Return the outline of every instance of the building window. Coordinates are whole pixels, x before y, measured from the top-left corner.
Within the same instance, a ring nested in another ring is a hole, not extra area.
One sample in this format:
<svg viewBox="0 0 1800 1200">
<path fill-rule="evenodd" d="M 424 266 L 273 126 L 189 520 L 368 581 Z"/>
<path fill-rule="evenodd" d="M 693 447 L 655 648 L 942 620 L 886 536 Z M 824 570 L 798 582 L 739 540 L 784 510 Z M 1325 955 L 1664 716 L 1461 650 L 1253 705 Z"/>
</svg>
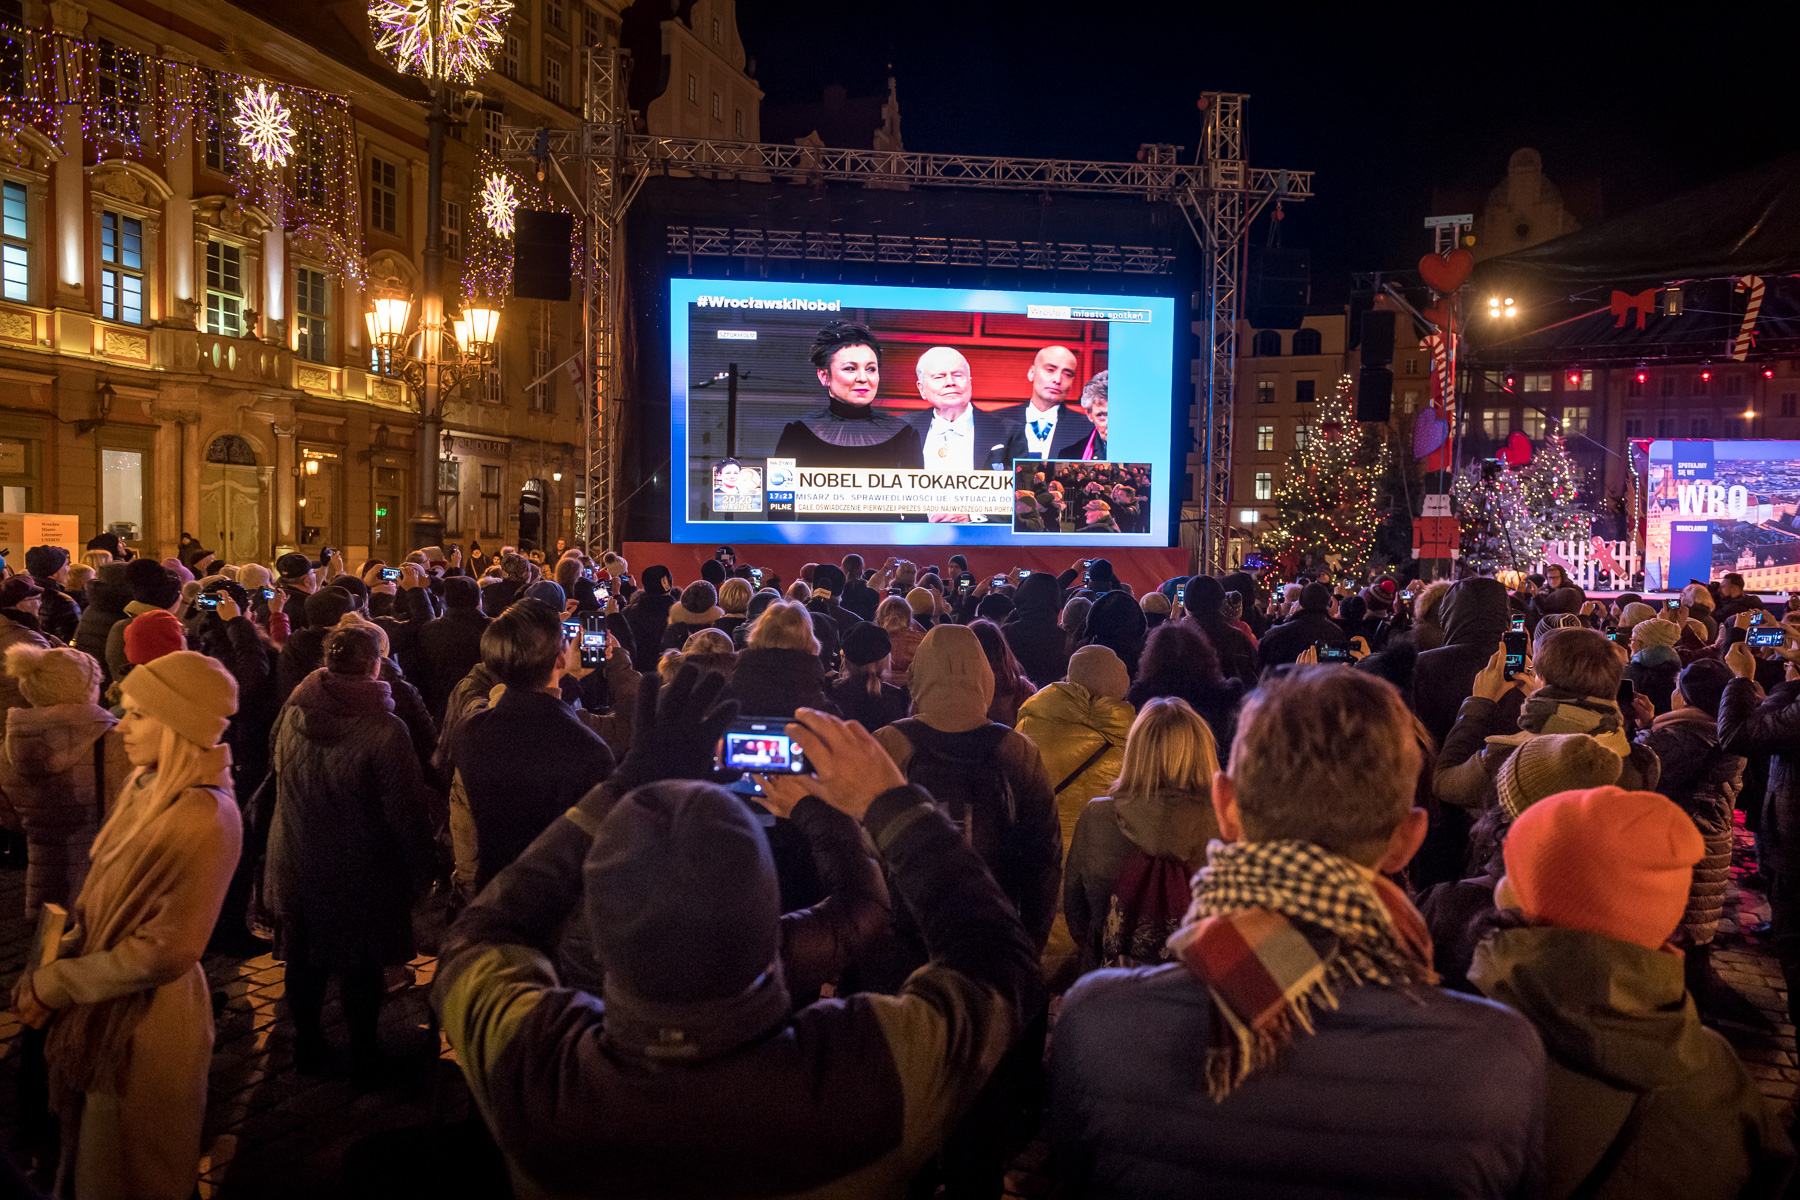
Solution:
<svg viewBox="0 0 1800 1200">
<path fill-rule="evenodd" d="M 1308 379 L 1300 379 L 1295 382 L 1295 399 L 1297 403 L 1312 403 L 1315 399 L 1316 381 Z"/>
<path fill-rule="evenodd" d="M 395 235 L 398 230 L 399 197 L 398 192 L 398 169 L 395 164 L 372 156 L 370 162 L 369 213 L 369 225 L 371 229 Z"/>
<path fill-rule="evenodd" d="M 1688 437 L 1693 438 L 1704 438 L 1708 436 L 1709 424 L 1708 417 L 1691 417 L 1689 421 L 1689 428 Z"/>
<path fill-rule="evenodd" d="M 243 303 L 242 274 L 242 252 L 239 247 L 217 241 L 208 241 L 206 255 L 206 332 L 217 335 L 243 337 L 242 317 Z"/>
<path fill-rule="evenodd" d="M 1561 431 L 1565 434 L 1586 434 L 1591 420 L 1591 406 L 1569 406 L 1562 409 Z"/>
<path fill-rule="evenodd" d="M 143 537 L 144 457 L 143 451 L 108 448 L 101 448 L 101 521 L 103 529 L 118 530 L 125 541 L 141 541 Z"/>
<path fill-rule="evenodd" d="M 96 103 L 86 116 L 100 129 L 120 139 L 136 140 L 144 99 L 144 64 L 138 53 L 101 38 L 94 46 L 91 64 L 91 75 Z"/>
<path fill-rule="evenodd" d="M 545 10 L 548 23 L 552 28 L 560 30 L 564 28 L 564 13 L 563 0 L 545 0 Z"/>
<path fill-rule="evenodd" d="M 698 96 L 699 92 L 697 76 L 691 73 L 687 77 L 687 100 L 691 103 L 698 104 Z"/>
<path fill-rule="evenodd" d="M 1676 434 L 1676 419 L 1671 417 L 1660 417 L 1657 422 L 1657 437 L 1662 438 L 1673 438 Z"/>
<path fill-rule="evenodd" d="M 461 206 L 459 202 L 444 199 L 441 203 L 440 228 L 440 236 L 444 254 L 450 258 L 460 260 L 462 256 L 462 235 Z"/>
<path fill-rule="evenodd" d="M 1671 374 L 1665 374 L 1660 381 L 1660 395 L 1665 398 L 1675 397 L 1677 382 L 1675 376 Z"/>
<path fill-rule="evenodd" d="M 1510 432 L 1510 410 L 1495 408 L 1482 409 L 1482 428 L 1485 435 L 1492 439 L 1501 439 L 1507 437 Z"/>
<path fill-rule="evenodd" d="M 1628 381 L 1627 392 L 1628 397 L 1642 397 L 1645 393 L 1645 384 L 1639 373 L 1633 372 Z"/>
<path fill-rule="evenodd" d="M 713 91 L 711 99 L 711 113 L 712 119 L 716 121 L 722 119 L 722 97 L 719 92 Z"/>
<path fill-rule="evenodd" d="M 1523 376 L 1523 383 L 1522 390 L 1527 393 L 1552 391 L 1554 386 L 1552 373 L 1536 373 Z"/>
<path fill-rule="evenodd" d="M 1315 329 L 1303 328 L 1294 333 L 1292 339 L 1292 352 L 1295 356 L 1310 355 L 1319 355 L 1322 351 L 1322 340 L 1320 332 Z"/>
<path fill-rule="evenodd" d="M 490 154 L 499 155 L 504 151 L 503 113 L 484 110 L 483 117 L 484 141 L 485 147 Z"/>
<path fill-rule="evenodd" d="M 1303 451 L 1311 446 L 1313 439 L 1313 425 L 1303 422 L 1296 424 L 1294 431 L 1294 449 Z"/>
<path fill-rule="evenodd" d="M 1702 374 L 1694 376 L 1690 393 L 1695 396 L 1704 396 L 1710 393 L 1710 381 Z"/>
<path fill-rule="evenodd" d="M 589 46 L 600 46 L 603 42 L 603 29 L 602 18 L 596 10 L 589 8 L 583 8 L 583 36 L 585 43 Z"/>
<path fill-rule="evenodd" d="M 554 103 L 562 103 L 563 95 L 562 82 L 562 65 L 559 60 L 546 58 L 545 63 L 545 77 L 544 90 L 547 99 Z"/>
<path fill-rule="evenodd" d="M 1256 428 L 1256 450 L 1260 452 L 1271 452 L 1275 450 L 1275 426 L 1271 424 L 1259 424 Z"/>
<path fill-rule="evenodd" d="M 1416 358 L 1409 358 L 1404 361 L 1404 369 L 1403 374 L 1413 376 L 1420 374 L 1420 359 Z"/>
<path fill-rule="evenodd" d="M 551 373 L 553 350 L 534 343 L 532 349 L 532 379 L 538 381 L 531 389 L 530 406 L 533 411 L 546 412 L 554 411 L 555 376 Z"/>
<path fill-rule="evenodd" d="M 1529 439 L 1536 440 L 1541 440 L 1545 437 L 1546 421 L 1544 413 L 1536 410 L 1526 410 L 1522 416 L 1522 430 Z"/>
<path fill-rule="evenodd" d="M 238 172 L 240 164 L 240 147 L 233 119 L 235 115 L 235 97 L 220 76 L 209 72 L 206 77 L 205 163 L 208 169 L 221 175 L 232 176 Z"/>
<path fill-rule="evenodd" d="M 722 22 L 719 18 L 715 17 L 711 21 L 711 25 L 712 41 L 716 44 L 722 43 Z"/>
<path fill-rule="evenodd" d="M 106 211 L 101 214 L 101 315 L 104 319 L 133 324 L 143 324 L 143 233 L 141 220 Z"/>
<path fill-rule="evenodd" d="M 302 112 L 296 117 L 294 162 L 295 172 L 295 195 L 302 201 L 317 206 L 326 205 L 328 192 L 327 179 L 331 158 L 325 131 L 319 123 L 308 119 Z"/>
<path fill-rule="evenodd" d="M 0 186 L 0 279 L 3 283 L 4 299 L 20 302 L 29 302 L 29 251 L 27 211 L 27 189 L 23 184 L 8 180 Z"/>
<path fill-rule="evenodd" d="M 1275 399 L 1276 384 L 1274 380 L 1265 378 L 1256 380 L 1256 403 L 1273 403 Z"/>
<path fill-rule="evenodd" d="M 1276 357 L 1281 355 L 1281 343 L 1280 332 L 1273 330 L 1264 330 L 1256 333 L 1252 343 L 1252 355 L 1258 357 Z"/>
<path fill-rule="evenodd" d="M 461 536 L 460 460 L 446 457 L 439 461 L 439 475 L 440 510 L 444 519 L 444 534 Z"/>
<path fill-rule="evenodd" d="M 302 266 L 296 270 L 295 302 L 296 352 L 301 357 L 314 362 L 327 362 L 327 333 L 328 299 L 325 274 Z"/>
<path fill-rule="evenodd" d="M 1591 369 L 1569 371 L 1565 380 L 1566 390 L 1588 392 L 1593 390 L 1594 373 Z"/>
<path fill-rule="evenodd" d="M 1639 418 L 1627 418 L 1624 423 L 1625 429 L 1625 435 L 1627 440 L 1642 437 L 1643 420 Z"/>
<path fill-rule="evenodd" d="M 500 57 L 500 67 L 503 74 L 509 79 L 518 80 L 521 55 L 521 41 L 516 35 L 510 33 L 505 36 Z"/>
<path fill-rule="evenodd" d="M 1729 417 L 1724 422 L 1723 437 L 1730 439 L 1742 438 L 1744 434 L 1744 420 L 1740 417 Z"/>
<path fill-rule="evenodd" d="M 498 537 L 500 530 L 502 467 L 495 465 L 481 465 L 481 537 Z"/>
<path fill-rule="evenodd" d="M 743 137 L 745 133 L 745 128 L 744 113 L 743 109 L 739 108 L 734 110 L 734 134 L 739 137 Z"/>
<path fill-rule="evenodd" d="M 1724 396 L 1740 396 L 1744 394 L 1743 377 L 1736 374 L 1730 374 L 1724 377 Z"/>
<path fill-rule="evenodd" d="M 1783 417 L 1792 417 L 1797 416 L 1796 405 L 1797 398 L 1795 393 L 1783 393 L 1780 398 L 1779 415 Z M 8 277 L 10 283 L 10 273 Z"/>
<path fill-rule="evenodd" d="M 1402 413 L 1407 414 L 1415 414 L 1420 393 L 1416 390 L 1403 391 L 1402 402 Z"/>
<path fill-rule="evenodd" d="M 1254 499 L 1259 500 L 1271 500 L 1273 493 L 1273 472 L 1257 472 L 1254 477 Z"/>
</svg>

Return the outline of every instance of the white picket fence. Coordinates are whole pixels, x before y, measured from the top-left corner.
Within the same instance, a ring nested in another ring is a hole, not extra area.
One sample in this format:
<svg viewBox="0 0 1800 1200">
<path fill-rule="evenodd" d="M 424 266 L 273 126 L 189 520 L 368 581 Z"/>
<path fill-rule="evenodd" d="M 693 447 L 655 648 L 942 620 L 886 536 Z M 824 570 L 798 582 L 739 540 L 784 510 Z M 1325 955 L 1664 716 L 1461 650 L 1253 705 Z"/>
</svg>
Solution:
<svg viewBox="0 0 1800 1200">
<path fill-rule="evenodd" d="M 1598 537 L 1583 540 L 1553 541 L 1547 543 L 1545 556 L 1532 570 L 1541 574 L 1549 564 L 1561 565 L 1575 584 L 1585 590 L 1625 590 L 1633 586 L 1633 578 L 1639 570 L 1639 557 L 1635 543 L 1627 541 L 1606 542 Z M 1605 561 L 1609 554 L 1612 561 L 1610 566 Z"/>
</svg>

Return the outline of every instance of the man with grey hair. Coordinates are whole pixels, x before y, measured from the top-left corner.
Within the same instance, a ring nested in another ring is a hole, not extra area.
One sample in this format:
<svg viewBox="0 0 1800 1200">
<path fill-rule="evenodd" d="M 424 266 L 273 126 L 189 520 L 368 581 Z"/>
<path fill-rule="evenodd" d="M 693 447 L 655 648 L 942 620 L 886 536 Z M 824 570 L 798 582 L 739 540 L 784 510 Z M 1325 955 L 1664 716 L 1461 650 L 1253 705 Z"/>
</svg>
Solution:
<svg viewBox="0 0 1800 1200">
<path fill-rule="evenodd" d="M 910 419 L 922 442 L 922 468 L 929 470 L 1010 470 L 1011 458 L 1007 450 L 1017 426 L 1001 415 L 982 412 L 974 407 L 972 373 L 967 357 L 951 346 L 936 346 L 925 351 L 917 360 L 916 377 L 920 395 L 932 407 Z"/>
<path fill-rule="evenodd" d="M 1108 371 L 1104 370 L 1094 376 L 1082 389 L 1080 403 L 1088 421 L 1087 428 L 1058 449 L 1055 454 L 1056 459 L 1073 459 L 1089 461 L 1102 461 L 1107 459 Z"/>
<path fill-rule="evenodd" d="M 1028 403 L 1002 412 L 1019 423 L 1020 429 L 1011 449 L 1013 458 L 1033 458 L 1041 460 L 1065 457 L 1056 449 L 1067 444 L 1085 441 L 1093 430 L 1092 422 L 1079 410 L 1063 406 L 1075 388 L 1079 375 L 1079 361 L 1074 352 L 1058 344 L 1039 349 L 1025 376 L 1032 391 Z"/>
</svg>

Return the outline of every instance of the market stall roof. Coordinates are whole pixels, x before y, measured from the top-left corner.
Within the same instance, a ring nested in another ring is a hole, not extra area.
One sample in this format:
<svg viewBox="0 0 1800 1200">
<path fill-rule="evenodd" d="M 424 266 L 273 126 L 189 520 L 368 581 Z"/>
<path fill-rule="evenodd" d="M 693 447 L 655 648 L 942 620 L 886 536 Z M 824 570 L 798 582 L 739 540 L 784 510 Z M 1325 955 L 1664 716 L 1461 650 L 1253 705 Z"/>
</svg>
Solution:
<svg viewBox="0 0 1800 1200">
<path fill-rule="evenodd" d="M 1674 281 L 1748 275 L 1765 276 L 1800 272 L 1800 152 L 1672 198 L 1480 265 L 1479 277 L 1540 292 L 1581 290 L 1601 286 L 1631 291 Z"/>
</svg>

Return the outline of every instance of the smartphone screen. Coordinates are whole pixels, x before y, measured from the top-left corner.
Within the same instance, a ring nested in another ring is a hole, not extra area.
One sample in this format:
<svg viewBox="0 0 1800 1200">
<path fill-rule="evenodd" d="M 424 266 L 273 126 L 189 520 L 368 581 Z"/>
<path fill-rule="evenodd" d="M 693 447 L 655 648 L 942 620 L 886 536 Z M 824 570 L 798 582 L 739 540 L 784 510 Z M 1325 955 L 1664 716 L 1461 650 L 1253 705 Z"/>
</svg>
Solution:
<svg viewBox="0 0 1800 1200">
<path fill-rule="evenodd" d="M 1746 643 L 1753 648 L 1764 648 L 1777 647 L 1783 645 L 1785 640 L 1785 632 L 1778 628 L 1753 628 L 1746 633 Z"/>
<path fill-rule="evenodd" d="M 1525 628 L 1525 617 L 1521 616 L 1513 616 L 1511 624 L 1511 629 L 1515 632 L 1522 632 Z"/>
<path fill-rule="evenodd" d="M 384 568 L 381 573 L 383 580 L 389 582 L 399 581 L 402 572 L 396 568 Z"/>
<path fill-rule="evenodd" d="M 1629 710 L 1635 698 L 1635 686 L 1633 681 L 1629 679 L 1623 679 L 1618 687 L 1617 702 L 1622 710 Z"/>
<path fill-rule="evenodd" d="M 1678 599 L 1671 598 L 1665 602 L 1664 612 L 1673 612 L 1677 611 L 1680 605 Z"/>
<path fill-rule="evenodd" d="M 1343 645 L 1337 645 L 1321 641 L 1314 644 L 1318 663 L 1348 663 L 1353 661 L 1349 648 Z"/>
<path fill-rule="evenodd" d="M 806 769 L 803 749 L 784 732 L 786 722 L 781 720 L 735 722 L 725 733 L 718 764 L 724 768 L 765 773 L 803 774 Z"/>
<path fill-rule="evenodd" d="M 1177 605 L 1184 605 L 1185 599 L 1185 584 L 1178 584 L 1175 593 L 1175 600 Z"/>
<path fill-rule="evenodd" d="M 965 594 L 972 592 L 975 585 L 975 578 L 971 572 L 965 571 L 959 575 L 958 582 L 959 591 Z"/>
<path fill-rule="evenodd" d="M 1529 642 L 1527 634 L 1522 630 L 1514 630 L 1503 635 L 1506 653 L 1504 679 L 1511 680 L 1523 669 Z"/>
<path fill-rule="evenodd" d="M 572 640 L 578 637 L 582 631 L 580 622 L 570 620 L 565 620 L 562 624 L 563 631 L 565 637 Z"/>
<path fill-rule="evenodd" d="M 600 666 L 603 661 L 606 643 L 606 631 L 602 629 L 591 629 L 580 632 L 580 661 L 583 668 L 594 668 Z"/>
</svg>

